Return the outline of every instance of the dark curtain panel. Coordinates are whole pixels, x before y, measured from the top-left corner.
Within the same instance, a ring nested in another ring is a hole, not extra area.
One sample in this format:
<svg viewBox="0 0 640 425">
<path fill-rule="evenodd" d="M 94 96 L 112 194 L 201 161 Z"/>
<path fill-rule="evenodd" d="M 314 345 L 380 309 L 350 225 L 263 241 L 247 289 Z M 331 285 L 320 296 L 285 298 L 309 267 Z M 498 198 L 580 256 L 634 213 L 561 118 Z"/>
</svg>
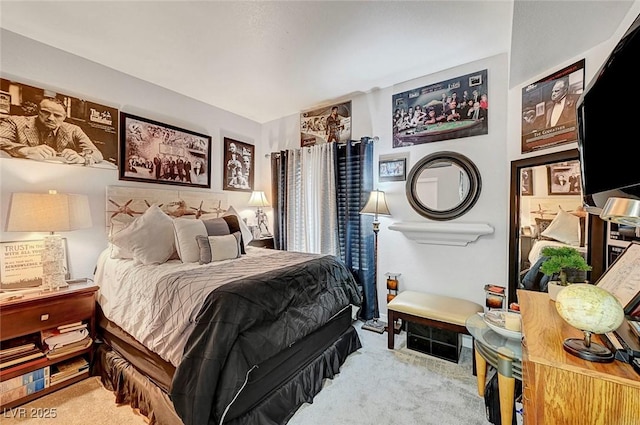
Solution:
<svg viewBox="0 0 640 425">
<path fill-rule="evenodd" d="M 338 205 L 338 221 L 340 248 L 340 257 L 352 272 L 362 290 L 363 304 L 360 313 L 360 319 L 367 320 L 379 317 L 378 307 L 376 302 L 374 257 L 373 216 L 358 214 L 366 202 L 373 187 L 373 142 L 371 138 L 364 138 L 360 141 L 355 141 L 339 146 L 336 152 L 336 170 Z"/>
<path fill-rule="evenodd" d="M 287 214 L 286 208 L 287 202 L 287 151 L 276 152 L 271 154 L 271 162 L 272 194 L 271 198 L 273 203 L 274 221 L 273 225 L 274 245 L 274 249 L 287 250 L 286 241 L 287 225 L 286 227 Z"/>
</svg>

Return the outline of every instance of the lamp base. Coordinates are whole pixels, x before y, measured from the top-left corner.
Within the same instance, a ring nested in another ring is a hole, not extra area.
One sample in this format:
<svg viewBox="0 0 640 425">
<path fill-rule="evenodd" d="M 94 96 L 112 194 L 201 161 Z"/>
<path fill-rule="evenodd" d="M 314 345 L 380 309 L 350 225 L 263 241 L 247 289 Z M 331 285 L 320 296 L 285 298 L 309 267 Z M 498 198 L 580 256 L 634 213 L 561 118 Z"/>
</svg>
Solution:
<svg viewBox="0 0 640 425">
<path fill-rule="evenodd" d="M 64 242 L 60 236 L 53 234 L 44 237 L 44 248 L 42 254 L 42 266 L 43 270 L 42 283 L 43 290 L 54 290 L 59 288 L 68 286 L 65 279 L 66 273 L 64 262 Z"/>
<path fill-rule="evenodd" d="M 366 322 L 362 325 L 362 329 L 363 329 L 379 333 L 380 334 L 384 333 L 386 327 L 386 323 L 378 320 L 379 319 L 371 319 Z"/>
<path fill-rule="evenodd" d="M 603 363 L 608 363 L 614 361 L 614 354 L 607 348 L 599 344 L 592 342 L 587 346 L 584 340 L 579 338 L 568 338 L 564 340 L 563 345 L 564 350 L 571 354 L 588 361 Z"/>
</svg>

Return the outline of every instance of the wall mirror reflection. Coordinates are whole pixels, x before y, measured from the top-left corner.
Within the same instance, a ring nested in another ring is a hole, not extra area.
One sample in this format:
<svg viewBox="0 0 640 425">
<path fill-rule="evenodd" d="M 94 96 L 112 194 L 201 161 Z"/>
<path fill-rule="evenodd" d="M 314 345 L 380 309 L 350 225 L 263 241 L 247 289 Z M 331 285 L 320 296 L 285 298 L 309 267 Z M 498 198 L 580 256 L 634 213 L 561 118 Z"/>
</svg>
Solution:
<svg viewBox="0 0 640 425">
<path fill-rule="evenodd" d="M 583 198 L 581 188 L 580 166 L 578 150 L 565 151 L 538 156 L 511 162 L 511 182 L 509 262 L 510 270 L 509 301 L 516 301 L 516 291 L 528 272 L 533 272 L 526 278 L 530 279 L 541 263 L 542 249 L 548 246 L 570 246 L 578 250 L 588 262 L 592 260 L 589 251 L 589 217 L 583 206 Z M 541 275 L 537 275 L 539 280 L 533 284 L 532 290 L 546 290 L 546 285 L 542 288 L 538 287 Z M 531 287 L 532 281 L 526 282 Z"/>
<path fill-rule="evenodd" d="M 422 216 L 435 220 L 449 220 L 460 216 L 469 210 L 476 202 L 480 192 L 481 186 L 480 174 L 475 166 L 467 157 L 455 152 L 438 152 L 427 156 L 418 161 L 411 170 L 407 179 L 406 192 L 409 203 Z"/>
</svg>

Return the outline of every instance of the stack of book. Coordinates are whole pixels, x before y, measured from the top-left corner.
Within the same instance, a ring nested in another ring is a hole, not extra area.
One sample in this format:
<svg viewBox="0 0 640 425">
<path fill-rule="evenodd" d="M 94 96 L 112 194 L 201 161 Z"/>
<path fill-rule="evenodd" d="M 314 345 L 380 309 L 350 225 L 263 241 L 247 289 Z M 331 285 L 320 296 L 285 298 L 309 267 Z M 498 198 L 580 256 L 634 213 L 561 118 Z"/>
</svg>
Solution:
<svg viewBox="0 0 640 425">
<path fill-rule="evenodd" d="M 39 348 L 35 342 L 24 340 L 13 340 L 6 343 L 7 347 L 3 342 L 3 346 L 0 350 L 0 370 L 12 367 L 28 361 L 44 357 L 43 351 Z"/>
<path fill-rule="evenodd" d="M 51 366 L 51 376 L 50 374 L 51 385 L 54 385 L 72 378 L 82 374 L 89 369 L 89 364 L 87 360 L 82 357 L 77 357 L 75 358 L 61 362 Z"/>
<path fill-rule="evenodd" d="M 86 349 L 92 344 L 92 340 L 89 334 L 86 323 L 77 322 L 71 324 L 59 326 L 55 328 L 41 331 L 42 343 L 47 347 L 46 356 L 49 359 L 54 359 L 68 354 Z"/>
<path fill-rule="evenodd" d="M 49 365 L 44 367 L 4 381 L 0 382 L 0 404 L 6 404 L 28 395 L 46 389 L 50 384 L 50 369 Z"/>
</svg>

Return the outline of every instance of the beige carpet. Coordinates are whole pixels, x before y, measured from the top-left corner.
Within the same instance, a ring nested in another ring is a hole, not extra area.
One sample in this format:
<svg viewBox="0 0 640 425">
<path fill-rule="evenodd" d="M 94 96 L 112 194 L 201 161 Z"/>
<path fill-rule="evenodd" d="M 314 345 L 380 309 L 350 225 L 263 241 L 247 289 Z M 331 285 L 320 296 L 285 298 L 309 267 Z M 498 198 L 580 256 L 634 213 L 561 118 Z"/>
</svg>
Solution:
<svg viewBox="0 0 640 425">
<path fill-rule="evenodd" d="M 291 419 L 288 425 L 369 425 L 373 423 L 383 425 L 490 425 L 485 416 L 483 399 L 477 395 L 476 381 L 471 372 L 471 350 L 465 347 L 460 364 L 455 364 L 405 348 L 405 332 L 396 337 L 396 351 L 386 349 L 387 335 L 360 330 L 361 322 L 356 326 L 364 347 L 348 357 L 339 374 L 332 380 L 326 380 L 323 389 L 315 398 L 313 404 L 304 404 Z M 146 425 L 146 418 L 127 405 L 117 406 L 112 392 L 104 388 L 98 377 L 92 377 L 15 409 L 0 412 L 0 424 L 40 425 L 53 424 L 76 425 Z M 55 409 L 56 419 L 45 419 L 32 417 L 33 409 Z M 12 417 L 22 414 L 22 418 Z"/>
</svg>

